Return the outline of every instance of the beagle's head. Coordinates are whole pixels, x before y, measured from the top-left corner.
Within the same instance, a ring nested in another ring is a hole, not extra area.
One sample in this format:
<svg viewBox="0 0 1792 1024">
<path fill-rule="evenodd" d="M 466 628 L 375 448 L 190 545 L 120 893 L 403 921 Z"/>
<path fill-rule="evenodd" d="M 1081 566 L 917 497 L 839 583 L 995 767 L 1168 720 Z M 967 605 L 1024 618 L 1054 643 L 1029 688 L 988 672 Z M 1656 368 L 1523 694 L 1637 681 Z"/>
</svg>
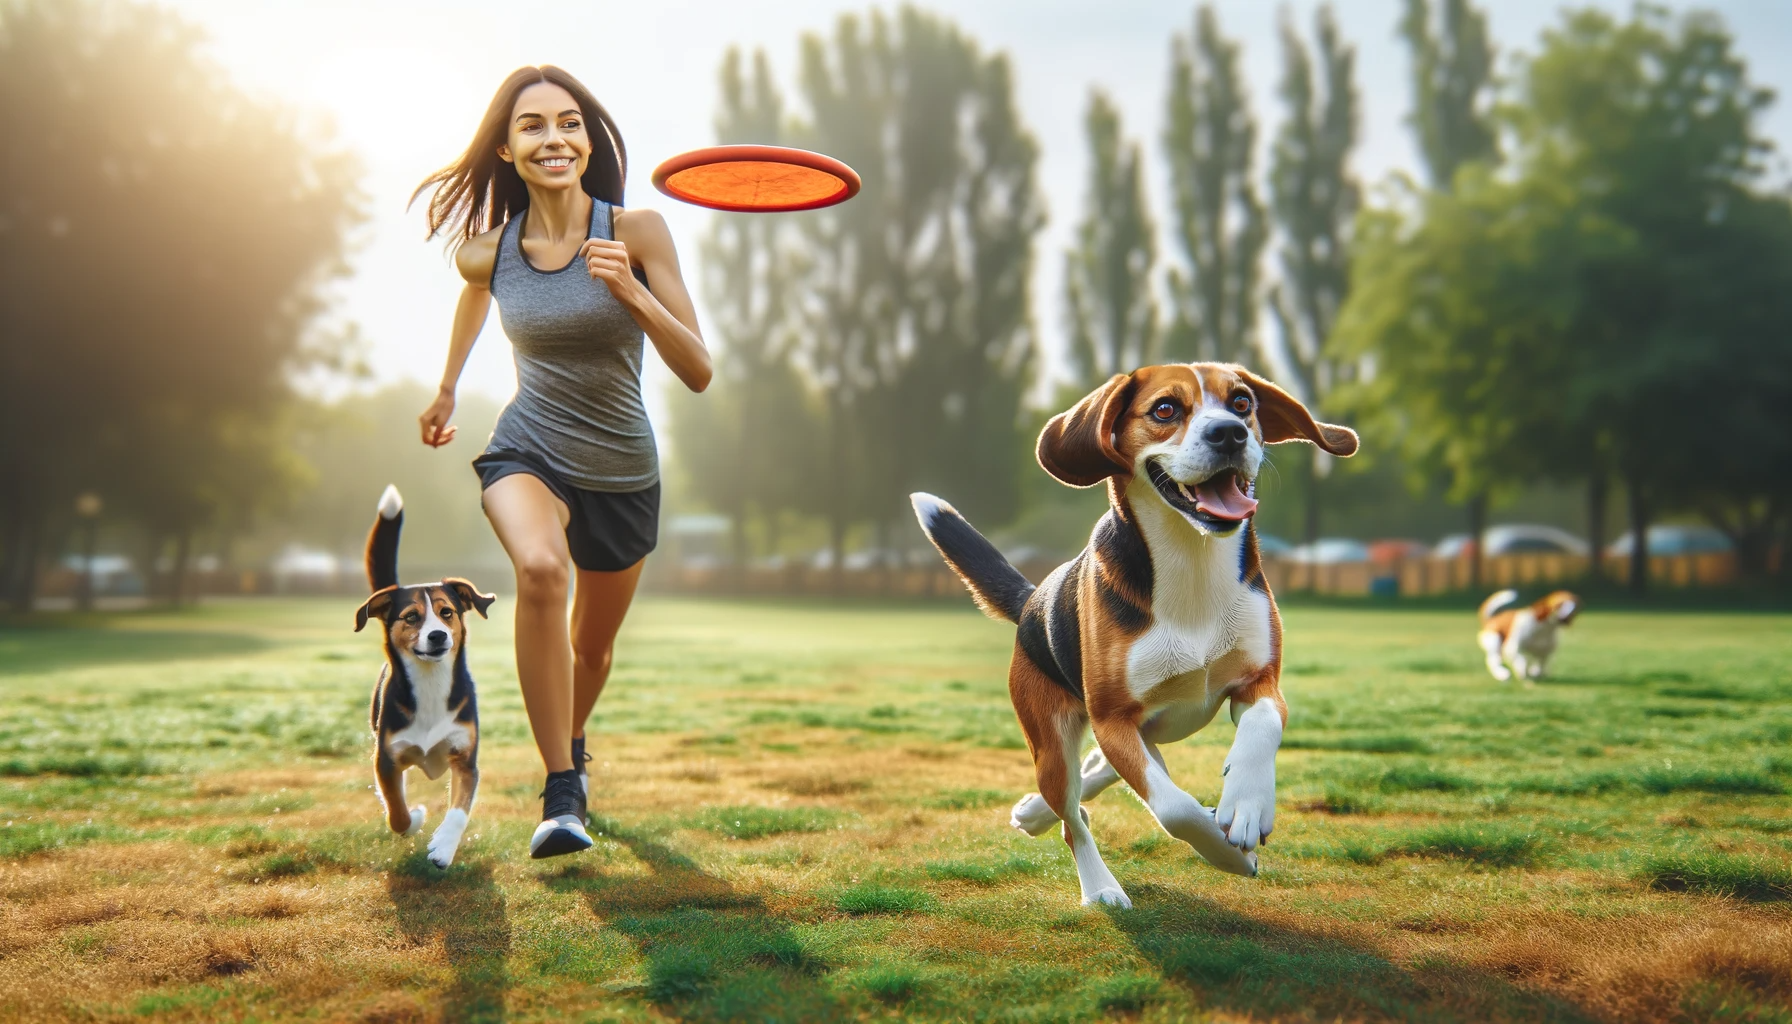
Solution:
<svg viewBox="0 0 1792 1024">
<path fill-rule="evenodd" d="M 1234 364 L 1196 363 L 1154 366 L 1115 376 L 1068 410 L 1050 419 L 1040 436 L 1036 452 L 1041 466 L 1062 482 L 1077 487 L 1091 486 L 1112 477 L 1149 482 L 1149 490 L 1202 533 L 1225 535 L 1235 530 L 1253 514 L 1257 505 L 1252 495 L 1266 445 L 1294 441 L 1309 442 L 1336 456 L 1353 455 L 1359 438 L 1350 428 L 1317 422 L 1302 404 L 1277 386 Z"/>
<path fill-rule="evenodd" d="M 371 617 L 384 623 L 388 642 L 393 651 L 422 661 L 437 662 L 447 660 L 464 645 L 466 634 L 464 615 L 471 609 L 483 617 L 496 596 L 480 593 L 469 580 L 450 577 L 438 583 L 388 587 L 375 592 L 357 611 L 355 631 L 361 631 Z"/>
<path fill-rule="evenodd" d="M 1571 623 L 1579 608 L 1579 599 L 1574 593 L 1564 590 L 1559 590 L 1549 594 L 1537 602 L 1532 608 L 1533 614 L 1538 621 L 1552 621 L 1565 626 Z"/>
</svg>

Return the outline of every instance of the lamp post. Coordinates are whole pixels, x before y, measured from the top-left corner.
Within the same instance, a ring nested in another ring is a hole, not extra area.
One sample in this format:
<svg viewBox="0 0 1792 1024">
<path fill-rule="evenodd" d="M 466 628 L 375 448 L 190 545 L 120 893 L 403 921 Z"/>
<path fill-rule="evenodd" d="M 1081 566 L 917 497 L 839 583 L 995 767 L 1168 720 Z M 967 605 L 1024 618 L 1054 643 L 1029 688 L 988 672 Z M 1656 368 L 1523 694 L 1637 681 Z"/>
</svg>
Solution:
<svg viewBox="0 0 1792 1024">
<path fill-rule="evenodd" d="M 97 536 L 98 518 L 103 506 L 102 500 L 95 492 L 85 492 L 75 500 L 74 511 L 84 524 L 82 571 L 77 594 L 77 609 L 84 611 L 92 610 L 94 602 L 94 565 Z"/>
</svg>

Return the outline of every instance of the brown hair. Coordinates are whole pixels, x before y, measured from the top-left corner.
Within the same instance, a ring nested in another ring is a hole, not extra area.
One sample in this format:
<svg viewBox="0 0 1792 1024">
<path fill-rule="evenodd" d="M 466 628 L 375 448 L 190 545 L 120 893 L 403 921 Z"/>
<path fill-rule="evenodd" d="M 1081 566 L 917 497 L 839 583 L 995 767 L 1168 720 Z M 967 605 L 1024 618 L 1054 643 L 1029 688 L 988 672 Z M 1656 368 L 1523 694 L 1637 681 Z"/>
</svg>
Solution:
<svg viewBox="0 0 1792 1024">
<path fill-rule="evenodd" d="M 495 94 L 470 145 L 458 160 L 428 177 L 413 194 L 410 202 L 435 185 L 428 207 L 429 238 L 450 229 L 450 250 L 503 222 L 528 204 L 527 188 L 513 165 L 498 158 L 497 148 L 507 142 L 510 117 L 519 94 L 533 84 L 550 83 L 567 90 L 587 119 L 602 125 L 603 133 L 592 133 L 593 151 L 580 182 L 587 194 L 617 206 L 622 204 L 627 158 L 623 140 L 611 115 L 577 79 L 554 65 L 522 67 L 508 76 Z"/>
</svg>

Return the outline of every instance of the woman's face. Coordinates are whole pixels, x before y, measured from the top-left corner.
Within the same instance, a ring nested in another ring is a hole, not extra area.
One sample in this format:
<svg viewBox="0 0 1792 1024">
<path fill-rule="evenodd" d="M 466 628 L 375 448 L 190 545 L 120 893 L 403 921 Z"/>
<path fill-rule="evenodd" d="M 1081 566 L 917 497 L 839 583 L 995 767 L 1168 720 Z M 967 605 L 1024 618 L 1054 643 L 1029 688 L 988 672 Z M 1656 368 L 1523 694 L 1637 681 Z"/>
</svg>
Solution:
<svg viewBox="0 0 1792 1024">
<path fill-rule="evenodd" d="M 562 87 L 549 83 L 536 83 L 519 93 L 513 108 L 506 144 L 499 147 L 498 156 L 514 165 L 525 184 L 546 189 L 576 187 L 588 163 L 592 147 L 584 115 L 571 95 Z"/>
</svg>

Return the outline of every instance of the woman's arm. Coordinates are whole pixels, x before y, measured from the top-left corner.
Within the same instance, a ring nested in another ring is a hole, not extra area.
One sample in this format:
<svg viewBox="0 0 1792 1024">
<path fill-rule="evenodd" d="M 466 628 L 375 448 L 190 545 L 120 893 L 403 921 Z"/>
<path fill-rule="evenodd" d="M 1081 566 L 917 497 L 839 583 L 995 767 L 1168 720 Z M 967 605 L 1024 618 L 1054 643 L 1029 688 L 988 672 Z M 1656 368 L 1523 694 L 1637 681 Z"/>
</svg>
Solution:
<svg viewBox="0 0 1792 1024">
<path fill-rule="evenodd" d="M 419 418 L 423 443 L 435 447 L 450 443 L 458 430 L 448 422 L 454 410 L 457 384 L 466 362 L 489 313 L 492 300 L 490 282 L 500 229 L 494 229 L 466 242 L 456 254 L 457 268 L 466 282 L 458 303 L 451 331 L 450 346 L 444 374 L 435 399 Z"/>
<path fill-rule="evenodd" d="M 701 336 L 692 301 L 683 281 L 673 240 L 662 216 L 653 210 L 638 209 L 629 211 L 616 210 L 615 240 L 588 239 L 581 251 L 592 277 L 602 280 L 641 326 L 668 367 L 694 392 L 704 392 L 712 377 L 711 360 Z M 645 271 L 652 289 L 645 287 L 633 276 L 629 263 L 638 263 Z"/>
</svg>

